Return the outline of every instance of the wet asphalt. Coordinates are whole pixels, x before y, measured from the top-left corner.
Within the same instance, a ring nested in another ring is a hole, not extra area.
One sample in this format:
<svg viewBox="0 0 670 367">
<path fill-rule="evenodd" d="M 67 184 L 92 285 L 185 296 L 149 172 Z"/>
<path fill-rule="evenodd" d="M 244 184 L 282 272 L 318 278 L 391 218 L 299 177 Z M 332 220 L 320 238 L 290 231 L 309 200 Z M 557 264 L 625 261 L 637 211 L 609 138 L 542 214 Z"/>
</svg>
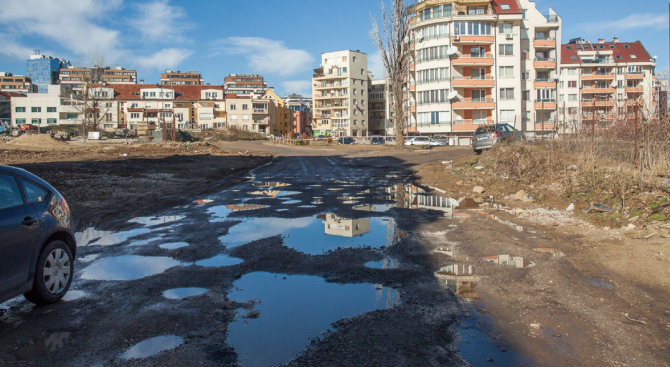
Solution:
<svg viewBox="0 0 670 367">
<path fill-rule="evenodd" d="M 55 305 L 36 307 L 19 297 L 4 304 L 8 310 L 0 310 L 0 364 L 42 366 L 172 366 L 193 365 L 216 366 L 457 366 L 466 364 L 459 354 L 458 324 L 463 315 L 464 303 L 433 276 L 442 264 L 412 234 L 427 225 L 451 226 L 443 210 L 415 209 L 407 199 L 414 178 L 404 162 L 394 157 L 299 156 L 276 158 L 269 164 L 256 169 L 239 185 L 206 197 L 190 197 L 186 203 L 162 213 L 139 213 L 111 232 L 90 228 L 80 232 L 74 283 L 67 299 Z"/>
</svg>

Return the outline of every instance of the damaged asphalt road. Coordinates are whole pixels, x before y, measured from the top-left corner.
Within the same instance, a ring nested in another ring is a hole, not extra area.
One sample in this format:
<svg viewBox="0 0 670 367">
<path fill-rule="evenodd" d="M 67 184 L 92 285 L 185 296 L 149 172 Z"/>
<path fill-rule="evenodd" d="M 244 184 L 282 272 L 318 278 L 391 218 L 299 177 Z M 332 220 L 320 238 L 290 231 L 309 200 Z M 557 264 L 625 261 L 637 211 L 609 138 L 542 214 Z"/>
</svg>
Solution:
<svg viewBox="0 0 670 367">
<path fill-rule="evenodd" d="M 55 305 L 36 308 L 19 297 L 5 304 L 10 309 L 0 312 L 0 342 L 3 365 L 72 366 L 135 365 L 179 366 L 184 364 L 266 366 L 287 364 L 293 366 L 457 366 L 466 364 L 459 354 L 458 322 L 467 306 L 433 276 L 440 266 L 412 234 L 426 224 L 445 221 L 445 207 L 416 210 L 411 172 L 400 159 L 385 157 L 354 158 L 318 157 L 278 157 L 272 164 L 256 169 L 247 181 L 214 195 L 192 198 L 190 204 L 177 206 L 163 213 L 146 213 L 146 217 L 130 218 L 117 228 L 89 228 L 80 232 L 75 281 L 66 300 Z"/>
</svg>

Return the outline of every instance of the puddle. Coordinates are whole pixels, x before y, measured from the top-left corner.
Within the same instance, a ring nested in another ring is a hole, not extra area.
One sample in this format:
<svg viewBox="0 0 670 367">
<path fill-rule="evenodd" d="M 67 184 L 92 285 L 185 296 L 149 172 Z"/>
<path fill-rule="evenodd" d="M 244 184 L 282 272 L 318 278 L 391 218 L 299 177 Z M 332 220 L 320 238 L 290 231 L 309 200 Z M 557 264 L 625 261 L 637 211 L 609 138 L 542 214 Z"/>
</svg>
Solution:
<svg viewBox="0 0 670 367">
<path fill-rule="evenodd" d="M 456 263 L 458 264 L 452 264 L 442 267 L 435 275 L 441 283 L 442 282 L 457 295 L 465 299 L 479 299 L 476 290 L 478 282 L 481 278 L 474 276 L 475 270 L 474 266 L 471 264 Z"/>
<path fill-rule="evenodd" d="M 336 199 L 343 201 L 355 200 L 359 200 L 364 199 L 364 197 L 358 196 L 341 196 L 343 197 L 339 197 Z"/>
<path fill-rule="evenodd" d="M 147 358 L 155 355 L 161 352 L 174 349 L 183 344 L 184 340 L 180 337 L 171 335 L 161 336 L 148 339 L 141 342 L 131 347 L 124 353 L 119 358 L 126 360 Z"/>
<path fill-rule="evenodd" d="M 319 205 L 323 204 L 323 201 L 321 200 L 315 200 L 310 203 L 313 205 Z"/>
<path fill-rule="evenodd" d="M 566 255 L 565 254 L 558 250 L 553 248 L 537 248 L 533 250 L 541 253 L 549 253 L 554 257 L 563 257 Z"/>
<path fill-rule="evenodd" d="M 508 350 L 487 335 L 486 330 L 492 330 L 493 323 L 490 315 L 485 315 L 475 310 L 474 314 L 463 319 L 458 329 L 461 339 L 459 346 L 459 350 L 462 358 L 474 367 L 495 366 L 532 366 L 537 365 L 534 360 L 526 356 Z"/>
<path fill-rule="evenodd" d="M 245 275 L 234 283 L 229 299 L 241 302 L 247 302 L 253 299 L 261 300 L 254 307 L 260 316 L 254 319 L 244 319 L 239 317 L 228 326 L 228 336 L 227 343 L 235 349 L 240 365 L 259 367 L 281 365 L 289 361 L 310 343 L 310 338 L 314 338 L 330 328 L 332 323 L 345 317 L 351 317 L 374 310 L 395 306 L 398 302 L 397 290 L 380 289 L 370 284 L 341 284 L 329 283 L 319 277 L 295 275 L 282 275 L 258 272 Z"/>
<path fill-rule="evenodd" d="M 399 265 L 398 260 L 391 258 L 387 258 L 379 261 L 373 261 L 365 263 L 365 267 L 376 269 L 393 269 L 398 267 Z"/>
<path fill-rule="evenodd" d="M 343 188 L 329 188 L 326 190 L 333 191 L 342 191 L 345 189 Z"/>
<path fill-rule="evenodd" d="M 55 332 L 40 338 L 33 344 L 27 345 L 18 349 L 17 354 L 18 359 L 24 360 L 36 357 L 40 357 L 57 350 L 64 349 L 67 344 L 70 340 L 71 334 L 70 332 Z"/>
<path fill-rule="evenodd" d="M 289 183 L 275 182 L 262 182 L 258 183 L 253 183 L 253 186 L 263 188 L 269 188 L 286 187 L 291 185 Z"/>
<path fill-rule="evenodd" d="M 151 230 L 146 228 L 141 228 L 125 231 L 118 232 L 106 231 L 100 231 L 93 228 L 88 228 L 81 232 L 77 232 L 75 236 L 77 241 L 78 246 L 110 246 L 122 243 L 132 238 L 152 232 Z"/>
<path fill-rule="evenodd" d="M 367 190 L 366 193 L 385 194 L 374 196 L 378 200 L 387 200 L 396 202 L 395 207 L 415 210 L 422 209 L 426 209 L 437 210 L 449 213 L 453 212 L 453 208 L 458 207 L 458 201 L 452 198 L 445 197 L 427 194 L 425 190 L 415 185 L 401 185 L 400 184 L 389 187 Z"/>
<path fill-rule="evenodd" d="M 291 191 L 271 190 L 266 190 L 262 191 L 255 191 L 249 192 L 250 195 L 259 196 L 263 196 L 277 198 L 281 197 L 292 196 L 301 194 L 301 192 L 297 191 Z"/>
<path fill-rule="evenodd" d="M 170 289 L 163 292 L 163 297 L 173 300 L 179 300 L 187 298 L 201 295 L 205 294 L 210 291 L 205 288 L 200 288 L 192 287 L 190 288 L 180 288 Z"/>
<path fill-rule="evenodd" d="M 89 280 L 120 281 L 134 280 L 143 278 L 161 273 L 175 266 L 182 265 L 178 261 L 168 257 L 149 257 L 133 255 L 122 255 L 124 256 L 105 258 L 98 260 L 83 270 L 81 278 Z"/>
<path fill-rule="evenodd" d="M 531 267 L 535 266 L 535 263 L 521 257 L 508 255 L 500 255 L 496 256 L 492 256 L 483 258 L 484 261 L 492 263 L 501 265 L 505 265 L 517 268 L 522 268 Z"/>
<path fill-rule="evenodd" d="M 129 223 L 137 223 L 142 224 L 148 227 L 163 224 L 175 222 L 181 220 L 185 218 L 185 216 L 163 216 L 159 217 L 137 217 L 130 220 Z"/>
<path fill-rule="evenodd" d="M 327 213 L 316 216 L 293 219 L 271 218 L 250 218 L 232 227 L 227 235 L 220 237 L 220 241 L 228 247 L 236 247 L 260 239 L 284 234 L 284 244 L 301 252 L 316 255 L 341 247 L 350 247 L 367 246 L 375 248 L 392 245 L 401 238 L 405 237 L 405 233 L 397 229 L 395 222 L 390 218 L 372 218 L 350 219 L 340 217 L 332 213 Z"/>
<path fill-rule="evenodd" d="M 158 246 L 162 249 L 169 250 L 173 250 L 189 246 L 189 244 L 185 242 L 176 242 L 172 243 L 165 243 Z"/>
<path fill-rule="evenodd" d="M 194 203 L 198 205 L 204 205 L 213 202 L 213 200 L 209 199 L 203 199 L 199 200 L 195 200 Z"/>
<path fill-rule="evenodd" d="M 160 237 L 162 236 L 160 236 L 156 238 L 145 239 L 131 242 L 128 246 L 133 247 L 144 246 L 150 243 L 160 240 Z"/>
<path fill-rule="evenodd" d="M 434 250 L 433 251 L 433 252 L 442 254 L 452 257 L 456 256 L 455 255 L 455 249 L 451 247 L 439 247 Z"/>
<path fill-rule="evenodd" d="M 341 204 L 348 204 L 346 205 L 352 204 L 356 204 L 360 202 L 357 200 L 346 200 L 341 202 L 343 203 Z"/>
<path fill-rule="evenodd" d="M 78 300 L 84 298 L 88 298 L 89 294 L 83 291 L 75 290 L 70 290 L 63 296 L 62 301 L 66 301 L 66 302 Z"/>
<path fill-rule="evenodd" d="M 613 290 L 616 288 L 614 284 L 605 281 L 601 279 L 593 278 L 584 278 L 584 281 L 597 288 L 599 288 L 607 290 Z"/>
<path fill-rule="evenodd" d="M 438 273 L 445 275 L 454 275 L 458 276 L 463 275 L 474 275 L 474 266 L 470 264 L 450 264 L 452 265 L 445 266 L 440 269 Z"/>
<path fill-rule="evenodd" d="M 211 222 L 220 222 L 226 219 L 231 213 L 236 212 L 240 212 L 256 210 L 263 209 L 268 207 L 267 205 L 249 204 L 232 204 L 228 205 L 215 206 L 208 209 L 207 213 L 213 215 L 216 219 Z"/>
<path fill-rule="evenodd" d="M 220 267 L 231 266 L 239 264 L 244 261 L 238 258 L 234 258 L 224 254 L 221 254 L 211 258 L 198 261 L 195 262 L 195 265 L 205 267 Z"/>
<path fill-rule="evenodd" d="M 316 205 L 300 205 L 302 206 L 297 206 L 300 208 L 316 208 Z"/>
<path fill-rule="evenodd" d="M 385 212 L 393 208 L 395 206 L 388 204 L 360 204 L 362 205 L 357 205 L 352 208 L 355 210 L 357 210 L 371 212 Z"/>
<path fill-rule="evenodd" d="M 301 200 L 286 200 L 281 202 L 283 203 L 281 204 L 288 205 L 298 204 L 302 202 Z"/>
<path fill-rule="evenodd" d="M 290 210 L 288 209 L 276 209 L 277 212 L 284 212 Z"/>
<path fill-rule="evenodd" d="M 99 257 L 101 255 L 99 254 L 90 254 L 92 255 L 87 255 L 76 259 L 79 260 L 77 261 L 84 263 L 88 263 L 93 261 Z"/>
</svg>

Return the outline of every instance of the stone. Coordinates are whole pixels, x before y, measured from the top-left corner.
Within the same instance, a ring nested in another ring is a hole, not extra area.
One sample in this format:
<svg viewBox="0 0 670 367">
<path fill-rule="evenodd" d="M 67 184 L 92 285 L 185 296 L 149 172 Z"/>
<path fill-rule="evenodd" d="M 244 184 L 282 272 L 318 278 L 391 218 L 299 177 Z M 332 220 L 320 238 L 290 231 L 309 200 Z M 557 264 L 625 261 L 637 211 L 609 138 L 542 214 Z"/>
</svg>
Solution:
<svg viewBox="0 0 670 367">
<path fill-rule="evenodd" d="M 484 193 L 485 191 L 485 189 L 481 186 L 475 186 L 472 191 L 475 193 L 480 194 Z"/>
<path fill-rule="evenodd" d="M 662 182 L 662 186 L 666 188 L 669 187 L 670 187 L 670 180 L 667 179 Z"/>
<path fill-rule="evenodd" d="M 521 200 L 523 202 L 533 202 L 534 200 L 535 199 L 531 196 L 527 194 L 526 195 L 525 194 Z"/>
<path fill-rule="evenodd" d="M 645 241 L 646 240 L 650 239 L 657 235 L 657 232 L 654 232 L 645 236 L 644 237 Z"/>
<path fill-rule="evenodd" d="M 459 200 L 459 209 L 472 209 L 479 208 L 480 205 L 472 198 L 465 198 L 461 200 Z"/>
<path fill-rule="evenodd" d="M 520 190 L 513 196 L 515 200 L 522 200 L 525 195 L 525 191 L 524 190 Z"/>
<path fill-rule="evenodd" d="M 519 208 L 515 208 L 514 210 L 514 214 L 518 216 L 519 215 L 523 213 L 524 211 L 523 209 Z"/>
<path fill-rule="evenodd" d="M 568 166 L 567 169 L 568 170 L 577 170 L 577 166 L 573 164 L 573 165 Z"/>
<path fill-rule="evenodd" d="M 670 238 L 670 232 L 668 231 L 660 231 L 659 234 L 660 237 L 663 238 Z"/>
<path fill-rule="evenodd" d="M 457 181 L 456 184 L 457 186 L 461 186 L 463 185 L 463 181 L 461 180 Z"/>
<path fill-rule="evenodd" d="M 566 211 L 571 212 L 573 212 L 575 208 L 574 203 L 572 203 L 567 207 Z"/>
<path fill-rule="evenodd" d="M 633 230 L 637 227 L 634 224 L 630 223 L 624 228 L 627 230 Z"/>
</svg>

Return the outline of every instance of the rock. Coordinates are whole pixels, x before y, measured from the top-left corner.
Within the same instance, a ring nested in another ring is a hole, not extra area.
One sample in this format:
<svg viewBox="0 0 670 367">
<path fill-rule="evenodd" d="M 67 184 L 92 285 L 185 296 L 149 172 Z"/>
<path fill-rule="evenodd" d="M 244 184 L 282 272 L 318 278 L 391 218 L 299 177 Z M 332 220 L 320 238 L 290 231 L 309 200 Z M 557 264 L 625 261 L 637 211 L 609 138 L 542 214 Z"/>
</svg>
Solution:
<svg viewBox="0 0 670 367">
<path fill-rule="evenodd" d="M 624 228 L 624 229 L 629 230 L 633 230 L 637 227 L 634 224 L 630 223 L 625 227 Z"/>
<path fill-rule="evenodd" d="M 573 164 L 573 165 L 568 166 L 567 169 L 568 170 L 577 170 L 577 166 Z"/>
<path fill-rule="evenodd" d="M 476 170 L 480 170 L 484 168 L 483 166 L 476 166 L 475 168 Z"/>
<path fill-rule="evenodd" d="M 514 214 L 518 216 L 519 215 L 523 213 L 524 211 L 523 209 L 519 208 L 515 208 L 514 210 Z"/>
<path fill-rule="evenodd" d="M 645 236 L 644 237 L 645 241 L 646 240 L 650 239 L 658 234 L 657 232 L 652 232 L 652 233 Z"/>
<path fill-rule="evenodd" d="M 484 193 L 485 191 L 485 189 L 481 186 L 475 186 L 472 191 L 475 193 L 480 194 Z"/>
<path fill-rule="evenodd" d="M 461 200 L 459 200 L 459 209 L 470 209 L 479 208 L 479 203 L 478 203 L 472 198 L 465 198 Z"/>
<path fill-rule="evenodd" d="M 588 214 L 590 211 L 603 212 L 610 212 L 614 209 L 606 205 L 597 203 L 598 204 L 590 204 L 590 206 L 583 212 Z"/>
<path fill-rule="evenodd" d="M 660 231 L 659 234 L 660 237 L 663 238 L 670 238 L 670 232 L 668 231 Z"/>
<path fill-rule="evenodd" d="M 667 179 L 663 181 L 662 184 L 663 187 L 666 188 L 670 187 L 670 180 Z"/>
<path fill-rule="evenodd" d="M 512 197 L 517 200 L 522 200 L 525 195 L 525 191 L 524 190 L 520 190 Z"/>
<path fill-rule="evenodd" d="M 456 184 L 458 186 L 462 186 L 463 185 L 463 181 L 457 181 Z"/>
<path fill-rule="evenodd" d="M 527 194 L 526 195 L 525 194 L 521 200 L 523 202 L 533 202 L 534 200 L 535 199 L 531 196 Z"/>
<path fill-rule="evenodd" d="M 571 212 L 573 212 L 575 208 L 574 203 L 571 203 L 566 209 L 566 211 Z"/>
</svg>

